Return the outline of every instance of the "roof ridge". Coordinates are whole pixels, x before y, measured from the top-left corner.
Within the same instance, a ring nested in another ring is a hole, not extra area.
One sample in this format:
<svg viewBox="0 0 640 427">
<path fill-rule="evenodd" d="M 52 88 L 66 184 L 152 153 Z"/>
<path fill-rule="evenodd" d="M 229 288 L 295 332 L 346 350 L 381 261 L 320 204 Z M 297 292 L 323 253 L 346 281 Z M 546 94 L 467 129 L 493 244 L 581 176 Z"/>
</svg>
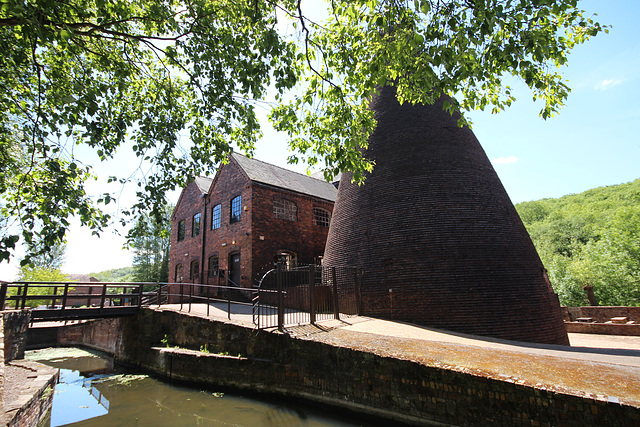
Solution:
<svg viewBox="0 0 640 427">
<path fill-rule="evenodd" d="M 253 157 L 249 157 L 243 154 L 234 151 L 231 155 L 239 155 L 245 158 L 250 161 L 253 161 L 261 163 L 270 167 L 274 167 L 280 169 L 289 173 L 293 173 L 302 176 L 313 179 L 317 181 L 326 182 L 325 180 L 316 178 L 308 174 L 299 172 L 289 169 L 270 163 L 264 161 Z"/>
</svg>

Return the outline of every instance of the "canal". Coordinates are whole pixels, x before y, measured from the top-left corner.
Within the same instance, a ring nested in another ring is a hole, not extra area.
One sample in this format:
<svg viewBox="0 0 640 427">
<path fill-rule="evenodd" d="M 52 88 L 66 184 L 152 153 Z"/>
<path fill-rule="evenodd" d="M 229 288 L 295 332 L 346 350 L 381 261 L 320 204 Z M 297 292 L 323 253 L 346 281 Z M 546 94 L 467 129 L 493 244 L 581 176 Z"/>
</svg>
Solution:
<svg viewBox="0 0 640 427">
<path fill-rule="evenodd" d="M 25 357 L 59 369 L 60 378 L 55 390 L 50 418 L 44 425 L 53 427 L 69 425 L 78 427 L 125 426 L 281 426 L 305 426 L 313 427 L 375 425 L 374 420 L 361 420 L 345 415 L 333 415 L 334 411 L 300 403 L 241 396 L 219 391 L 185 387 L 160 381 L 149 376 L 130 373 L 113 364 L 113 358 L 101 353 L 77 348 L 50 348 L 27 352 Z"/>
</svg>

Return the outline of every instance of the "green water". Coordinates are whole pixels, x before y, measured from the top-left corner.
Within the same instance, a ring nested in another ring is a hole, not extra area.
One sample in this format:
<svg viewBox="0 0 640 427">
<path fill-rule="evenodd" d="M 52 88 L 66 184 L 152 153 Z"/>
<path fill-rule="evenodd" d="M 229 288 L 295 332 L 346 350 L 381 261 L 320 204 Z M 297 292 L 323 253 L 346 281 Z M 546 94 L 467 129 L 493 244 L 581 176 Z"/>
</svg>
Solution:
<svg viewBox="0 0 640 427">
<path fill-rule="evenodd" d="M 60 382 L 56 386 L 50 420 L 50 427 L 66 425 L 81 427 L 112 426 L 275 426 L 293 427 L 298 426 L 313 427 L 371 425 L 371 423 L 334 418 L 331 410 L 324 411 L 315 407 L 311 408 L 285 401 L 279 402 L 250 398 L 208 390 L 203 390 L 173 385 L 142 375 L 118 373 L 110 359 L 104 355 L 75 348 L 54 348 L 27 352 L 26 358 L 40 362 L 60 369 Z"/>
</svg>

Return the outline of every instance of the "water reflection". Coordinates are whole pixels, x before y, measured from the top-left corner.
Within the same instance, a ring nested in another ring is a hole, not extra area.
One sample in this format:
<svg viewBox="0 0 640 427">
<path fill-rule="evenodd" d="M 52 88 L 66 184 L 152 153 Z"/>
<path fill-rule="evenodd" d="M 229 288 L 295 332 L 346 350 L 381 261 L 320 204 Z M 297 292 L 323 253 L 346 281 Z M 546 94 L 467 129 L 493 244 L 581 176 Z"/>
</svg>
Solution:
<svg viewBox="0 0 640 427">
<path fill-rule="evenodd" d="M 173 426 L 305 426 L 314 427 L 337 426 L 353 426 L 357 424 L 331 418 L 326 414 L 304 407 L 285 403 L 279 404 L 209 391 L 203 391 L 167 384 L 143 375 L 128 375 L 113 372 L 113 361 L 81 349 L 47 349 L 30 352 L 27 357 L 60 369 L 60 382 L 56 386 L 51 415 L 50 426 L 55 427 L 64 425 L 83 426 Z"/>
</svg>

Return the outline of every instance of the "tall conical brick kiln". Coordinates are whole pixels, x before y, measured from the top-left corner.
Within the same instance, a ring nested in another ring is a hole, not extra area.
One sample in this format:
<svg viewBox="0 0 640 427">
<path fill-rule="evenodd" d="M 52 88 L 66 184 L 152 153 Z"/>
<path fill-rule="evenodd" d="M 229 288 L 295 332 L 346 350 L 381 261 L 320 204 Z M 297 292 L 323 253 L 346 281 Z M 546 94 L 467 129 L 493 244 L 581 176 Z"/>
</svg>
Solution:
<svg viewBox="0 0 640 427">
<path fill-rule="evenodd" d="M 431 106 L 399 105 L 393 87 L 386 87 L 370 102 L 378 123 L 364 155 L 377 164 L 362 186 L 351 183 L 351 174 L 345 173 L 341 179 L 326 246 L 324 261 L 326 265 L 359 267 L 363 268 L 362 285 L 362 314 L 371 316 L 410 322 L 465 333 L 538 343 L 569 344 L 557 297 L 548 283 L 542 264 L 529 236 L 495 171 L 472 131 L 457 126 L 457 118 L 442 110 L 442 100 Z"/>
</svg>

